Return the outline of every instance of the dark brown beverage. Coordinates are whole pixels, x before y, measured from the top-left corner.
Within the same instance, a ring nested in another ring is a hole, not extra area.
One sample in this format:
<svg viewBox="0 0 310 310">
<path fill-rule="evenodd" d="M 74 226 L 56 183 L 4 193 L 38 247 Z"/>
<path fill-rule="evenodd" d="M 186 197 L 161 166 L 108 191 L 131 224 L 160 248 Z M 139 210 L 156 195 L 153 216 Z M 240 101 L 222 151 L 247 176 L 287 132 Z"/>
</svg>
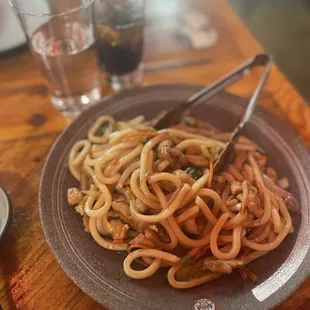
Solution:
<svg viewBox="0 0 310 310">
<path fill-rule="evenodd" d="M 143 21 L 141 20 L 125 25 L 123 24 L 120 25 L 106 24 L 97 20 L 98 40 L 98 52 L 101 68 L 110 74 L 115 75 L 123 75 L 131 72 L 137 68 L 141 62 L 143 51 Z"/>
<path fill-rule="evenodd" d="M 97 0 L 95 3 L 95 14 L 97 33 L 98 34 L 97 49 L 101 70 L 105 72 L 105 77 L 107 82 L 114 90 L 118 91 L 122 89 L 134 87 L 142 82 L 144 73 L 142 60 L 143 54 L 144 20 L 144 0 Z"/>
</svg>

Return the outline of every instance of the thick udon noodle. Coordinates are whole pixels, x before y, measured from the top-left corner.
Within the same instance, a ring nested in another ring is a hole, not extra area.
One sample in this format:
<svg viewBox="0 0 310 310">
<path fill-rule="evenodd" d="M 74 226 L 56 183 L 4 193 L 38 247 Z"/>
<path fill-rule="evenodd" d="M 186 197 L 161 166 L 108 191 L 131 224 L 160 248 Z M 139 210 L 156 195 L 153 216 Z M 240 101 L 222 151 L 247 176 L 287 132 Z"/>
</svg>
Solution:
<svg viewBox="0 0 310 310">
<path fill-rule="evenodd" d="M 288 186 L 285 180 L 279 181 L 274 169 L 267 166 L 267 158 L 256 144 L 247 138 L 240 137 L 226 169 L 217 175 L 213 175 L 213 166 L 229 137 L 229 133 L 219 133 L 211 126 L 188 117 L 184 122 L 172 128 L 156 131 L 140 116 L 128 122 L 116 122 L 112 117 L 104 116 L 98 118 L 89 131 L 87 139 L 79 141 L 72 148 L 68 162 L 71 173 L 80 183 L 79 188 L 68 189 L 68 201 L 82 217 L 85 229 L 99 245 L 109 250 L 124 251 L 128 253 L 123 265 L 126 275 L 135 279 L 143 279 L 151 276 L 160 268 L 168 268 L 168 281 L 174 288 L 190 288 L 212 280 L 237 269 L 243 277 L 255 280 L 256 276 L 245 267 L 249 263 L 276 248 L 293 229 L 291 218 L 288 211 L 290 194 L 278 187 L 276 183 Z M 138 269 L 132 267 L 132 262 L 137 262 Z"/>
</svg>

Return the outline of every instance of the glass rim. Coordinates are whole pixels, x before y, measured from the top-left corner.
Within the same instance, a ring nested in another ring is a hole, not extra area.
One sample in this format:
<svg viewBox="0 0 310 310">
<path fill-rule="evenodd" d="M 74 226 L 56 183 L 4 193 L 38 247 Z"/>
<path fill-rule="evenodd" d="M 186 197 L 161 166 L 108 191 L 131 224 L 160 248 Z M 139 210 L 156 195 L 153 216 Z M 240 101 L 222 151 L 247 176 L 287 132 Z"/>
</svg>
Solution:
<svg viewBox="0 0 310 310">
<path fill-rule="evenodd" d="M 95 0 L 89 0 L 83 5 L 81 5 L 75 8 L 70 9 L 66 11 L 59 13 L 39 13 L 29 12 L 18 8 L 13 2 L 15 0 L 9 0 L 9 2 L 10 6 L 18 13 L 21 14 L 25 14 L 33 16 L 41 17 L 45 16 L 50 17 L 58 17 L 74 13 L 84 9 L 90 6 Z"/>
</svg>

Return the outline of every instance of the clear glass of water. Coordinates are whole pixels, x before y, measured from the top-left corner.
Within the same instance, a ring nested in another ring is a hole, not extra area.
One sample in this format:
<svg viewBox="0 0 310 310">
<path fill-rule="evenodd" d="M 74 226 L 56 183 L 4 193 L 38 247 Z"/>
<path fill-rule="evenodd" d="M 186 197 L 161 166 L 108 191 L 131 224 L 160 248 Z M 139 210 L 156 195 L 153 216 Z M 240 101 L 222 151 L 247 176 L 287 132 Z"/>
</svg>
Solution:
<svg viewBox="0 0 310 310">
<path fill-rule="evenodd" d="M 96 47 L 96 34 L 94 20 L 94 0 L 9 0 L 25 31 L 31 51 L 41 70 L 45 78 L 52 104 L 62 113 L 68 116 L 72 116 L 76 115 L 89 106 L 101 100 L 100 72 Z"/>
<path fill-rule="evenodd" d="M 95 0 L 95 17 L 98 35 L 98 53 L 101 69 L 105 74 L 107 80 L 111 87 L 117 91 L 126 88 L 130 88 L 140 84 L 144 77 L 143 54 L 144 24 L 144 0 Z"/>
</svg>

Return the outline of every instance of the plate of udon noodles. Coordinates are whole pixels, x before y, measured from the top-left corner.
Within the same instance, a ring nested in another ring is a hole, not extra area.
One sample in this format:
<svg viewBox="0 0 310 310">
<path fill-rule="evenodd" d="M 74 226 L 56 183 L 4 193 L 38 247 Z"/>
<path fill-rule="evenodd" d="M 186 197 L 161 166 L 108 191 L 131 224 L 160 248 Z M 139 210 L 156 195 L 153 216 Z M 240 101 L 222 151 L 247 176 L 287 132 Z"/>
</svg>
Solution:
<svg viewBox="0 0 310 310">
<path fill-rule="evenodd" d="M 62 267 L 82 289 L 100 303 L 112 309 L 194 309 L 195 302 L 208 298 L 214 306 L 223 309 L 265 309 L 271 308 L 289 296 L 308 274 L 309 236 L 308 224 L 309 186 L 309 154 L 295 134 L 273 115 L 259 108 L 236 142 L 224 168 L 215 174 L 214 164 L 219 157 L 242 113 L 246 100 L 224 93 L 196 105 L 177 125 L 157 131 L 152 125 L 152 121 L 161 111 L 181 102 L 197 90 L 196 86 L 172 85 L 151 87 L 127 91 L 106 100 L 85 112 L 64 131 L 51 150 L 45 166 L 40 189 L 40 208 L 42 224 L 47 241 Z"/>
</svg>

